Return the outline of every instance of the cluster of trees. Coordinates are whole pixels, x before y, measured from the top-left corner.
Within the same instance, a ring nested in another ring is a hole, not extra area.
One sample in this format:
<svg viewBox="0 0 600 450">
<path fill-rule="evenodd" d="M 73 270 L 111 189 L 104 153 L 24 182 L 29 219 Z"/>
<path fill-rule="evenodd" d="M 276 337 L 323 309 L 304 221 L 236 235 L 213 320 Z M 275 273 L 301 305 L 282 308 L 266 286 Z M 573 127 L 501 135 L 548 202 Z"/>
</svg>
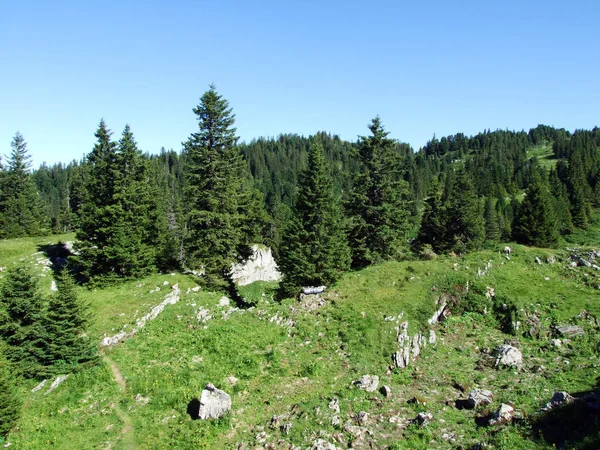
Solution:
<svg viewBox="0 0 600 450">
<path fill-rule="evenodd" d="M 17 134 L 8 166 L 1 172 L 2 186 L 11 186 L 15 191 L 1 190 L 0 211 L 17 208 L 17 213 L 3 214 L 2 231 L 4 237 L 41 232 L 49 227 L 56 231 L 77 230 L 79 271 L 95 283 L 139 276 L 149 271 L 182 268 L 204 273 L 205 283 L 232 289 L 229 268 L 249 255 L 251 242 L 263 242 L 272 246 L 286 277 L 283 292 L 292 293 L 301 284 L 327 283 L 349 267 L 360 267 L 385 259 L 398 259 L 411 249 L 441 252 L 464 252 L 477 248 L 487 241 L 515 240 L 529 245 L 556 246 L 560 235 L 589 225 L 594 207 L 600 206 L 600 130 L 571 132 L 541 125 L 529 131 L 487 130 L 474 136 L 459 134 L 433 139 L 416 153 L 409 145 L 390 139 L 378 117 L 369 126 L 371 134 L 351 144 L 325 132 L 311 136 L 283 135 L 239 144 L 234 125 L 235 117 L 227 101 L 211 86 L 195 109 L 199 129 L 190 135 L 180 154 L 162 149 L 158 156 L 141 153 L 128 125 L 116 142 L 103 120 L 96 131 L 97 143 L 84 161 L 42 168 L 29 175 L 24 139 Z M 548 173 L 540 162 L 526 154 L 535 145 L 552 146 L 556 166 Z"/>
<path fill-rule="evenodd" d="M 16 266 L 7 270 L 0 287 L 0 436 L 5 436 L 15 424 L 20 416 L 21 400 L 16 389 L 15 373 L 27 378 L 43 378 L 55 375 L 68 373 L 76 369 L 80 364 L 91 363 L 96 359 L 96 348 L 85 334 L 89 317 L 88 307 L 77 297 L 75 281 L 65 268 L 56 275 L 57 290 L 49 299 L 41 294 L 38 284 L 38 278 L 30 270 L 23 266 Z"/>
</svg>

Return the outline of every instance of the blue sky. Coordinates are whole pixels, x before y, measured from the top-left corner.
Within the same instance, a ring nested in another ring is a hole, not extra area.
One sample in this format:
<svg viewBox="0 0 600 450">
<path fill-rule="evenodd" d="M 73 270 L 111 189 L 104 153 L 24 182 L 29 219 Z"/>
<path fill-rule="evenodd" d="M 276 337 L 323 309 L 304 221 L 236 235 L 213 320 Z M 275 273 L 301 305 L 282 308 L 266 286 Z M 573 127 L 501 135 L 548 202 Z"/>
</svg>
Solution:
<svg viewBox="0 0 600 450">
<path fill-rule="evenodd" d="M 117 138 L 128 122 L 142 150 L 155 154 L 162 146 L 180 151 L 182 142 L 198 128 L 192 109 L 211 82 L 230 103 L 237 118 L 236 125 L 242 140 L 285 133 L 311 134 L 324 129 L 351 141 L 368 132 L 367 123 L 378 114 L 392 137 L 420 148 L 435 133 L 438 137 L 459 132 L 473 134 L 488 128 L 528 129 L 542 123 L 572 130 L 600 125 L 600 34 L 597 27 L 600 10 L 599 1 L 389 1 L 170 1 L 35 1 L 22 0 L 0 2 L 0 154 L 9 154 L 11 140 L 17 130 L 24 135 L 36 166 L 43 161 L 51 163 L 79 159 L 93 148 L 95 128 L 103 117 Z"/>
</svg>

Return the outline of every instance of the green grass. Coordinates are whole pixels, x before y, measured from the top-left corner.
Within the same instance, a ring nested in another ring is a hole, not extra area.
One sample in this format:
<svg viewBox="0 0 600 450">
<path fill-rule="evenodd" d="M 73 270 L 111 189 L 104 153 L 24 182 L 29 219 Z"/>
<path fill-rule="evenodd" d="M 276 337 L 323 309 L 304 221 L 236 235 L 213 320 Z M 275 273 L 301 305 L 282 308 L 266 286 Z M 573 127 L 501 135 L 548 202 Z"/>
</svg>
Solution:
<svg viewBox="0 0 600 450">
<path fill-rule="evenodd" d="M 536 157 L 541 166 L 547 170 L 556 167 L 557 160 L 554 156 L 552 148 L 552 145 L 546 144 L 542 144 L 544 145 L 539 145 L 532 148 L 527 151 L 528 158 Z"/>
<path fill-rule="evenodd" d="M 538 249 L 515 245 L 509 261 L 500 253 L 505 244 L 460 258 L 440 257 L 432 261 L 391 262 L 348 273 L 325 294 L 326 304 L 312 311 L 296 300 L 273 301 L 275 283 L 254 283 L 239 290 L 254 307 L 243 310 L 218 305 L 223 294 L 204 291 L 191 292 L 195 280 L 183 275 L 155 275 L 103 289 L 79 288 L 80 295 L 90 303 L 94 319 L 89 333 L 96 341 L 132 324 L 166 296 L 175 282 L 179 284 L 182 297 L 130 339 L 104 351 L 120 371 L 126 384 L 121 391 L 105 362 L 79 371 L 48 395 L 29 392 L 34 383 L 22 383 L 26 405 L 19 428 L 8 437 L 16 448 L 41 449 L 53 448 L 98 449 L 236 448 L 241 443 L 251 449 L 258 444 L 255 436 L 264 431 L 273 445 L 294 445 L 307 449 L 319 437 L 342 447 L 366 448 L 371 441 L 377 448 L 452 448 L 486 442 L 498 449 L 551 448 L 552 444 L 563 445 L 550 432 L 561 419 L 536 413 L 556 391 L 585 392 L 595 389 L 600 363 L 596 344 L 600 337 L 594 322 L 574 317 L 584 309 L 598 316 L 597 291 L 582 282 L 582 269 L 567 269 L 567 254 L 561 250 Z M 504 334 L 492 306 L 484 313 L 486 287 L 495 287 L 497 299 L 514 305 L 520 314 L 536 312 L 549 331 L 552 323 L 578 323 L 587 333 L 558 348 L 527 335 L 525 324 L 516 334 Z M 408 370 L 388 372 L 392 354 L 397 348 L 395 328 L 401 320 L 408 320 L 410 334 L 428 330 L 427 320 L 434 311 L 436 297 L 445 292 L 459 295 L 454 316 L 437 327 L 438 346 L 428 346 Z M 512 402 L 524 419 L 497 430 L 478 426 L 475 419 L 486 411 L 457 410 L 452 403 L 474 387 L 491 388 L 495 397 L 490 413 L 503 402 Z M 233 414 L 217 421 L 193 420 L 188 411 L 208 381 L 232 394 Z M 518 340 L 525 359 L 525 370 L 496 370 L 488 353 L 506 339 Z M 328 403 L 334 396 L 339 398 L 342 423 L 356 425 L 355 414 L 361 410 L 369 412 L 368 435 L 358 439 L 341 426 L 332 426 Z M 352 388 L 352 382 L 365 374 L 379 375 L 381 384 L 390 385 L 394 394 L 389 398 Z M 567 448 L 583 448 L 594 441 L 595 426 L 592 422 L 583 436 L 560 427 L 569 442 Z M 25 240 L 17 243 L 5 241 L 1 245 L 14 248 L 11 258 L 17 260 L 35 252 L 39 242 Z M 435 419 L 426 429 L 415 425 L 397 426 L 424 411 L 431 412 Z M 288 436 L 268 425 L 275 414 L 294 424 Z M 202 307 L 213 317 L 203 323 L 196 318 Z M 476 274 L 491 261 L 491 267 L 481 278 Z M 455 444 L 442 438 L 448 433 L 456 435 Z M 550 255 L 558 258 L 555 264 L 544 263 Z M 536 255 L 544 261 L 542 265 L 534 263 Z M 408 402 L 415 397 L 427 404 Z M 149 402 L 135 401 L 138 394 Z M 128 423 L 132 431 L 122 433 Z"/>
</svg>

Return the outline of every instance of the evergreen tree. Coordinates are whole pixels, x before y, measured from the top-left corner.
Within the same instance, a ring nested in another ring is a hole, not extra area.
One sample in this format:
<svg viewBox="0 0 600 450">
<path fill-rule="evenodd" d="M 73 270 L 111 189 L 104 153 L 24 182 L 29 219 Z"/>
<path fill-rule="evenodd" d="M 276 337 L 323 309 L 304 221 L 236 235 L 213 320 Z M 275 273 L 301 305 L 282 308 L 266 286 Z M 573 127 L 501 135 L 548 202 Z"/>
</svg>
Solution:
<svg viewBox="0 0 600 450">
<path fill-rule="evenodd" d="M 0 289 L 0 336 L 7 345 L 5 352 L 8 357 L 26 377 L 34 377 L 39 375 L 43 361 L 43 354 L 41 350 L 42 328 L 41 324 L 44 319 L 44 301 L 39 291 L 37 278 L 25 267 L 18 266 L 8 270 Z"/>
<path fill-rule="evenodd" d="M 283 274 L 281 285 L 282 296 L 293 296 L 298 294 L 302 286 L 313 286 L 328 285 L 336 281 L 344 270 L 348 270 L 350 263 L 350 254 L 342 222 L 339 202 L 334 196 L 331 178 L 326 165 L 323 148 L 320 143 L 313 143 L 309 151 L 307 168 L 300 174 L 297 199 L 293 209 L 293 215 L 283 233 L 281 247 L 278 253 L 278 265 Z"/>
<path fill-rule="evenodd" d="M 15 381 L 15 377 L 10 363 L 3 354 L 0 354 L 0 436 L 6 437 L 10 431 L 17 423 L 21 414 L 22 401 L 16 388 Z"/>
<path fill-rule="evenodd" d="M 230 272 L 233 263 L 241 262 L 251 254 L 252 237 L 246 225 L 248 201 L 245 166 L 237 145 L 238 138 L 234 126 L 235 118 L 227 100 L 217 93 L 215 86 L 211 85 L 209 90 L 201 97 L 200 103 L 194 110 L 199 123 L 199 131 L 192 134 L 184 145 L 187 161 L 186 186 L 184 194 L 189 210 L 187 216 L 188 233 L 185 240 L 185 257 L 187 266 L 191 269 L 204 271 L 204 280 L 213 286 L 230 288 L 232 296 L 237 297 L 237 292 L 232 282 Z"/>
<path fill-rule="evenodd" d="M 555 212 L 559 232 L 563 235 L 571 233 L 573 229 L 573 224 L 569 208 L 568 191 L 567 187 L 560 179 L 555 169 L 551 169 L 549 176 L 550 191 L 552 195 L 553 204 L 553 208 Z"/>
<path fill-rule="evenodd" d="M 501 235 L 500 233 L 499 222 L 495 207 L 492 198 L 486 197 L 484 205 L 485 232 L 486 240 L 493 241 L 498 241 Z"/>
<path fill-rule="evenodd" d="M 46 373 L 66 373 L 72 370 L 77 364 L 93 360 L 95 351 L 86 334 L 89 312 L 87 306 L 78 298 L 75 283 L 66 268 L 57 275 L 57 293 L 50 298 L 47 313 L 44 318 L 44 338 L 43 347 L 46 369 Z"/>
<path fill-rule="evenodd" d="M 464 170 L 460 170 L 456 175 L 452 188 L 446 201 L 445 210 L 446 218 L 445 218 L 448 249 L 457 252 L 461 253 L 479 248 L 484 241 L 485 237 L 485 221 L 482 214 L 482 206 L 474 187 L 468 175 Z"/>
<path fill-rule="evenodd" d="M 12 150 L 8 162 L 7 170 L 4 176 L 2 194 L 0 198 L 0 210 L 2 214 L 0 218 L 0 235 L 9 238 L 30 235 L 39 235 L 46 231 L 46 223 L 42 203 L 33 178 L 30 173 L 31 163 L 31 157 L 28 153 L 27 145 L 22 135 L 17 132 L 11 143 Z"/>
<path fill-rule="evenodd" d="M 416 240 L 417 245 L 420 249 L 425 245 L 430 245 L 434 251 L 440 253 L 446 251 L 448 247 L 448 239 L 446 231 L 446 220 L 445 208 L 442 202 L 441 196 L 435 185 L 430 195 L 425 201 L 425 210 L 421 222 L 418 234 Z"/>
<path fill-rule="evenodd" d="M 525 197 L 519 208 L 518 214 L 515 225 L 513 229 L 514 239 L 520 243 L 540 247 L 548 247 L 552 248 L 557 247 L 559 236 L 556 217 L 554 211 L 552 200 L 547 187 L 541 176 L 535 178 L 526 191 Z"/>
<path fill-rule="evenodd" d="M 145 274 L 151 269 L 154 259 L 150 238 L 154 224 L 150 220 L 150 190 L 146 173 L 146 163 L 142 154 L 138 149 L 129 127 L 125 127 L 121 140 L 117 143 L 110 141 L 111 134 L 102 119 L 96 134 L 98 141 L 88 156 L 89 172 L 87 179 L 87 193 L 82 210 L 79 230 L 77 234 L 79 255 L 77 259 L 85 275 L 92 279 L 107 281 L 133 277 Z"/>
<path fill-rule="evenodd" d="M 358 157 L 360 168 L 354 179 L 349 201 L 346 206 L 347 214 L 350 218 L 349 233 L 349 242 L 352 254 L 352 263 L 356 268 L 384 260 L 398 258 L 405 249 L 408 230 L 408 214 L 409 208 L 407 202 L 408 189 L 402 177 L 399 158 L 395 151 L 395 141 L 387 137 L 389 133 L 384 130 L 380 118 L 376 117 L 369 126 L 372 136 L 360 138 Z"/>
</svg>

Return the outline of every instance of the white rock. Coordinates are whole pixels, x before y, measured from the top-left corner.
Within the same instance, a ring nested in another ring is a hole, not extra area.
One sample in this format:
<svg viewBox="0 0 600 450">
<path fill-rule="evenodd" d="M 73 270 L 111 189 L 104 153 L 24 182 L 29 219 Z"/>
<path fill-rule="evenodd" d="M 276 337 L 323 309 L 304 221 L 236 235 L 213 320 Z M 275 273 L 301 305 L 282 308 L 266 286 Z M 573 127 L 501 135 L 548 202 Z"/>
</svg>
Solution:
<svg viewBox="0 0 600 450">
<path fill-rule="evenodd" d="M 496 361 L 496 366 L 520 367 L 522 364 L 522 354 L 520 350 L 510 345 L 505 344 L 498 347 L 497 350 L 498 355 Z"/>
<path fill-rule="evenodd" d="M 252 249 L 254 254 L 243 264 L 232 265 L 232 278 L 236 284 L 243 286 L 258 281 L 280 281 L 281 275 L 273 256 L 271 249 L 263 246 L 253 245 Z"/>
<path fill-rule="evenodd" d="M 219 306 L 223 307 L 227 307 L 230 305 L 230 301 L 228 297 L 224 296 L 220 298 L 219 302 Z"/>
<path fill-rule="evenodd" d="M 209 419 L 214 419 L 222 417 L 225 414 L 231 411 L 231 398 L 229 394 L 211 385 L 207 385 L 207 389 L 204 389 L 201 394 L 199 412 L 199 418 L 204 420 Z"/>
<path fill-rule="evenodd" d="M 505 404 L 501 404 L 500 408 L 493 414 L 488 423 L 490 426 L 499 425 L 505 424 L 511 422 L 514 416 L 514 408 L 509 405 Z"/>
<path fill-rule="evenodd" d="M 339 400 L 337 397 L 333 397 L 333 399 L 329 402 L 328 407 L 332 410 L 339 414 L 340 412 Z"/>
<path fill-rule="evenodd" d="M 63 382 L 67 379 L 69 375 L 68 374 L 66 375 L 59 375 L 52 383 L 44 395 L 47 395 L 54 390 Z"/>
<path fill-rule="evenodd" d="M 52 280 L 50 288 L 50 291 L 54 292 L 58 290 L 57 287 L 55 280 Z"/>
<path fill-rule="evenodd" d="M 364 390 L 368 392 L 372 392 L 376 391 L 379 383 L 379 377 L 374 375 L 363 375 L 360 379 L 354 382 L 359 388 Z"/>
<path fill-rule="evenodd" d="M 33 393 L 38 391 L 42 389 L 46 384 L 48 380 L 46 379 L 44 379 L 44 380 L 34 387 L 31 391 Z"/>
<path fill-rule="evenodd" d="M 483 389 L 475 389 L 470 392 L 467 402 L 469 408 L 474 409 L 481 405 L 487 405 L 493 402 L 493 395 L 491 391 Z"/>
</svg>

